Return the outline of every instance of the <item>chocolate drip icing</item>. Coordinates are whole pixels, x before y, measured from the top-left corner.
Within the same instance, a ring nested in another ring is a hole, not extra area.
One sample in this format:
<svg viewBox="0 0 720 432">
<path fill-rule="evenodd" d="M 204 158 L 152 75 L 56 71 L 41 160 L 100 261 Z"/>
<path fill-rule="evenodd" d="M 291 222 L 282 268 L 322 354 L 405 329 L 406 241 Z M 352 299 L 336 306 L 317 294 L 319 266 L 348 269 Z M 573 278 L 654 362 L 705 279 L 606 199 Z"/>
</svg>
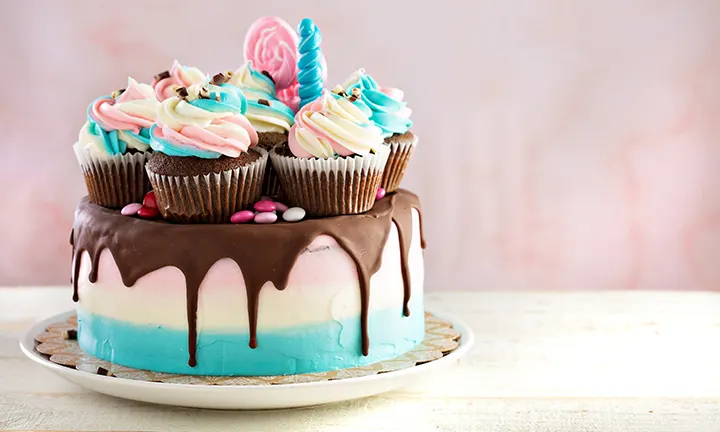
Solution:
<svg viewBox="0 0 720 432">
<path fill-rule="evenodd" d="M 214 225 L 172 224 L 161 221 L 149 221 L 122 216 L 119 212 L 92 204 L 83 199 L 76 210 L 71 242 L 73 246 L 73 300 L 78 301 L 78 280 L 83 252 L 87 252 L 91 258 L 90 282 L 97 282 L 100 253 L 107 248 L 114 258 L 124 285 L 132 287 L 140 277 L 167 266 L 177 267 L 185 275 L 188 334 L 189 366 L 196 366 L 197 310 L 200 285 L 210 268 L 220 259 L 229 258 L 237 263 L 242 272 L 247 290 L 249 327 L 249 347 L 257 348 L 258 302 L 260 291 L 267 282 L 271 282 L 278 290 L 285 290 L 289 275 L 298 257 L 319 235 L 329 235 L 348 253 L 356 266 L 361 292 L 362 351 L 365 356 L 369 353 L 368 319 L 370 277 L 380 269 L 383 250 L 394 222 L 399 234 L 404 291 L 403 312 L 407 317 L 410 313 L 408 306 L 411 291 L 408 258 L 412 235 L 412 209 L 420 210 L 417 196 L 403 189 L 375 203 L 373 209 L 363 214 L 308 220 L 294 224 L 282 223 L 263 225 Z M 421 223 L 421 245 L 425 246 Z"/>
</svg>

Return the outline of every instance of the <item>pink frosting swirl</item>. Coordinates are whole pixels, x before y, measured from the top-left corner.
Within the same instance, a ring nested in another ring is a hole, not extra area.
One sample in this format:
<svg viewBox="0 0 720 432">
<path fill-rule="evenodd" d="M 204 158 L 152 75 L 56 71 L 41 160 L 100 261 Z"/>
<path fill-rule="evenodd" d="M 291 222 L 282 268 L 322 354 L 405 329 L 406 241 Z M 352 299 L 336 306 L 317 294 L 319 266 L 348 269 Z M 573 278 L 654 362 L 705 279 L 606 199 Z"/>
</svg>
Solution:
<svg viewBox="0 0 720 432">
<path fill-rule="evenodd" d="M 120 109 L 119 105 L 128 103 L 134 101 L 150 99 L 154 102 L 154 96 L 146 84 L 145 89 L 134 80 L 131 77 L 128 81 L 128 87 L 122 94 L 115 98 L 109 96 L 95 100 L 90 106 L 90 115 L 104 130 L 126 130 L 138 134 L 141 128 L 148 128 L 152 126 L 154 118 L 143 114 L 142 111 L 137 111 L 126 109 Z"/>
<path fill-rule="evenodd" d="M 156 96 L 159 101 L 163 101 L 168 98 L 175 96 L 175 89 L 179 87 L 188 87 L 192 85 L 202 83 L 206 77 L 198 68 L 189 68 L 187 69 L 175 60 L 169 72 L 169 77 L 163 78 L 158 80 L 157 78 L 153 80 L 152 85 L 155 91 Z"/>
<path fill-rule="evenodd" d="M 216 157 L 213 153 L 232 157 L 236 157 L 254 147 L 258 141 L 258 135 L 248 119 L 242 114 L 230 111 L 210 111 L 191 105 L 190 101 L 198 98 L 199 85 L 188 88 L 190 95 L 187 101 L 179 100 L 176 96 L 163 101 L 156 120 L 157 127 L 152 130 L 155 138 L 164 148 L 153 148 L 171 155 L 179 155 L 205 157 Z M 214 87 L 210 91 L 217 91 Z"/>
</svg>

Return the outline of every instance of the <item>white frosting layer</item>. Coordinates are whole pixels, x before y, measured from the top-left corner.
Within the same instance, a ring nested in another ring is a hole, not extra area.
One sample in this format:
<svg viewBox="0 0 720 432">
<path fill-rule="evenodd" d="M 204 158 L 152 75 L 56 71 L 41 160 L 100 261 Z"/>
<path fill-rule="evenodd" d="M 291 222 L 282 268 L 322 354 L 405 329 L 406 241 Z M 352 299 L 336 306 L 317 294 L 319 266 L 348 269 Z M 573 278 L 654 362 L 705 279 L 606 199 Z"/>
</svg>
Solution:
<svg viewBox="0 0 720 432">
<path fill-rule="evenodd" d="M 360 289 L 355 266 L 348 254 L 330 237 L 320 235 L 298 259 L 290 275 L 288 287 L 280 292 L 269 281 L 261 290 L 259 301 L 258 332 L 356 317 L 360 315 Z M 172 328 L 187 328 L 185 280 L 177 267 L 165 267 L 143 277 L 132 287 L 125 287 L 110 252 L 106 250 L 101 254 L 97 283 L 89 283 L 90 261 L 88 253 L 83 253 L 78 281 L 79 307 L 94 314 L 134 324 L 149 324 Z M 200 286 L 198 309 L 198 330 L 243 332 L 248 330 L 247 301 L 246 292 L 241 270 L 233 260 L 224 259 L 215 263 Z M 404 295 L 398 233 L 394 223 L 383 252 L 381 269 L 370 279 L 370 311 L 396 308 L 401 315 Z M 419 214 L 413 209 L 412 241 L 408 259 L 410 271 L 413 302 L 421 300 L 424 275 L 422 252 L 420 242 Z"/>
</svg>

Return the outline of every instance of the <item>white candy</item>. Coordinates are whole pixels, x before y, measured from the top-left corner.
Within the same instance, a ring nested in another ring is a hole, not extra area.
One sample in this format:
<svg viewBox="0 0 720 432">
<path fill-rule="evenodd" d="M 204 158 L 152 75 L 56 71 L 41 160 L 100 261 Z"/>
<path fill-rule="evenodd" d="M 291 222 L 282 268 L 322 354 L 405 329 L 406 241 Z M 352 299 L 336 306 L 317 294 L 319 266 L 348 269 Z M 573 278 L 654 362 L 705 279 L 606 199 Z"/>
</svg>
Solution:
<svg viewBox="0 0 720 432">
<path fill-rule="evenodd" d="M 297 207 L 291 207 L 284 212 L 282 216 L 285 221 L 290 222 L 296 222 L 301 220 L 306 216 L 306 212 L 303 208 Z"/>
</svg>

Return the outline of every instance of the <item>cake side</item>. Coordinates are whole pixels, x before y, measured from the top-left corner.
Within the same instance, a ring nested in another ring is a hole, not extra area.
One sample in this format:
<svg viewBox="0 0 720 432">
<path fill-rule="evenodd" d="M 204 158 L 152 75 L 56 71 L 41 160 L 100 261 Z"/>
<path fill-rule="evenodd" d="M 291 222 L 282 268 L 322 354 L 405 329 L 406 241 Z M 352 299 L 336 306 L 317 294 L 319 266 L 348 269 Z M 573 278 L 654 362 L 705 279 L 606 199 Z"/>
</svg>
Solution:
<svg viewBox="0 0 720 432">
<path fill-rule="evenodd" d="M 75 232 L 80 346 L 91 354 L 126 366 L 175 373 L 210 375 L 262 375 L 287 374 L 340 369 L 392 358 L 413 348 L 424 336 L 422 237 L 417 197 L 403 190 L 379 202 L 368 214 L 248 228 L 229 225 L 175 225 L 124 218 L 111 211 L 83 202 L 77 210 Z M 333 232 L 333 226 L 351 224 L 363 239 L 361 247 L 348 252 L 340 243 L 350 243 L 344 234 L 321 234 L 306 239 L 307 232 Z M 193 272 L 213 258 L 197 289 L 195 338 L 191 337 L 189 313 L 191 309 Z M 283 290 L 270 279 L 282 280 L 279 256 L 297 254 L 287 270 L 287 279 Z M 148 262 L 148 241 L 163 246 L 153 252 L 166 255 L 161 266 Z M 253 320 L 253 277 L 250 273 L 263 274 L 265 279 L 257 290 L 255 324 Z M 213 244 L 212 258 L 198 259 L 204 240 Z M 378 269 L 359 267 L 352 255 L 372 264 L 378 261 Z M 296 237 L 311 242 L 299 250 L 292 246 Z M 188 364 L 193 339 L 196 343 L 195 366 Z M 369 273 L 367 293 L 362 289 L 361 273 Z M 144 261 L 145 273 L 138 276 L 138 261 Z M 103 249 L 87 244 L 90 237 L 93 242 L 107 244 Z M 143 234 L 143 227 L 152 231 L 152 239 Z M 367 355 L 363 355 L 363 341 L 369 344 Z M 259 227 L 267 231 L 261 236 L 255 235 Z M 264 255 L 259 249 L 268 249 L 269 258 Z M 215 252 L 225 250 L 227 257 Z M 368 259 L 377 250 L 377 258 Z M 179 260 L 173 264 L 168 256 Z"/>
</svg>

